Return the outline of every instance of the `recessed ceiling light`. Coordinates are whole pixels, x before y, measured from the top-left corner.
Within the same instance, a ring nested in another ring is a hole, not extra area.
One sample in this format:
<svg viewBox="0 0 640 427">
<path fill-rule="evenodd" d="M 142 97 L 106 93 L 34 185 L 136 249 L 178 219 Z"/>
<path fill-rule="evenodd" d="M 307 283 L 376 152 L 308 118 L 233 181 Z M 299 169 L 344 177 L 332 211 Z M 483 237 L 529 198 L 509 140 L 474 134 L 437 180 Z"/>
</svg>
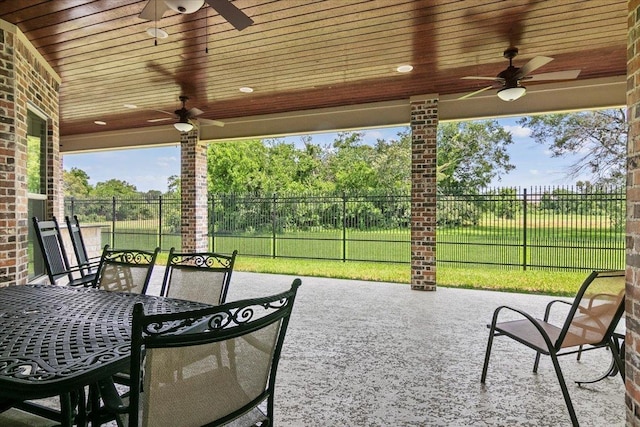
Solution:
<svg viewBox="0 0 640 427">
<path fill-rule="evenodd" d="M 137 106 L 133 104 L 124 104 L 122 105 L 126 108 L 133 109 L 137 108 Z"/>
<path fill-rule="evenodd" d="M 401 65 L 396 68 L 396 71 L 402 73 L 407 73 L 412 71 L 413 70 L 413 66 L 411 65 L 405 64 L 407 65 Z"/>
<path fill-rule="evenodd" d="M 95 122 L 94 120 L 94 124 L 103 126 L 107 124 L 105 121 L 96 120 Z"/>
<path fill-rule="evenodd" d="M 155 28 L 151 27 L 146 29 L 146 33 L 151 37 L 163 39 L 168 37 L 168 33 L 165 31 L 159 28 Z"/>
<path fill-rule="evenodd" d="M 251 93 L 255 90 L 253 88 L 249 87 L 240 87 L 239 90 L 240 92 L 247 93 Z"/>
</svg>

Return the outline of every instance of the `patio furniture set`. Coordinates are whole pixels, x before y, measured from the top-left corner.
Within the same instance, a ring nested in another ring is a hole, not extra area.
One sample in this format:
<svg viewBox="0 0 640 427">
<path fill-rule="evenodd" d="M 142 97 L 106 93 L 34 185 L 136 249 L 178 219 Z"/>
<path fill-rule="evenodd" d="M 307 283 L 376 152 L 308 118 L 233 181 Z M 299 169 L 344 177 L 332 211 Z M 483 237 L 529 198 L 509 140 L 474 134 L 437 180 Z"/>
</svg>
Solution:
<svg viewBox="0 0 640 427">
<path fill-rule="evenodd" d="M 146 295 L 158 251 L 116 250 L 106 246 L 98 261 L 77 255 L 80 264 L 70 268 L 56 219 L 41 222 L 34 217 L 33 221 L 51 284 L 0 287 L 0 411 L 15 408 L 56 421 L 62 425 L 98 425 L 115 420 L 119 426 L 160 425 L 221 425 L 231 421 L 248 425 L 272 423 L 275 373 L 300 279 L 294 280 L 289 290 L 274 295 L 231 302 L 225 302 L 236 254 L 170 252 L 160 295 Z M 82 249 L 82 238 L 77 218 L 67 219 L 74 244 Z M 47 407 L 32 400 L 59 395 L 60 408 Z"/>
</svg>

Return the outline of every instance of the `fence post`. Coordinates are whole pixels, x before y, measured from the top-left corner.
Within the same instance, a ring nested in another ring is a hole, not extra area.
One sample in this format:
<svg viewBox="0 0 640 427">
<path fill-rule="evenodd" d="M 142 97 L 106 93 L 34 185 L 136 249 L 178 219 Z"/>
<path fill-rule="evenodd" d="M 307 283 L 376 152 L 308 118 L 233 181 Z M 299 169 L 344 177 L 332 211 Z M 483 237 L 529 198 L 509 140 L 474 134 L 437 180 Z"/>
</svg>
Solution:
<svg viewBox="0 0 640 427">
<path fill-rule="evenodd" d="M 343 262 L 346 262 L 346 225 L 347 227 L 346 218 L 346 205 L 347 197 L 345 192 L 343 192 L 342 195 L 342 217 L 343 221 L 342 228 L 342 257 Z"/>
<path fill-rule="evenodd" d="M 157 244 L 162 250 L 162 220 L 163 216 L 162 207 L 162 195 L 159 195 L 158 199 L 159 205 L 159 210 L 158 231 L 158 235 Z"/>
<path fill-rule="evenodd" d="M 216 228 L 215 225 L 216 221 L 215 206 L 215 194 L 211 194 L 207 197 L 209 197 L 211 201 L 211 214 L 208 218 L 210 223 L 208 228 L 210 231 L 209 233 L 211 237 L 211 251 L 215 253 L 215 232 Z"/>
<path fill-rule="evenodd" d="M 276 225 L 277 227 L 276 221 L 277 223 L 276 216 L 276 203 L 277 193 L 274 192 L 272 196 L 272 202 L 273 200 L 272 207 L 272 258 L 276 258 L 277 254 L 276 253 Z"/>
<path fill-rule="evenodd" d="M 73 218 L 75 214 L 75 197 L 72 196 L 70 202 L 70 218 Z"/>
<path fill-rule="evenodd" d="M 524 188 L 523 197 L 523 262 L 523 270 L 526 271 L 527 267 L 527 190 L 528 189 Z"/>
<path fill-rule="evenodd" d="M 116 216 L 116 198 L 114 195 L 112 198 L 112 225 L 111 242 L 111 246 L 114 247 L 115 245 L 115 236 Z"/>
</svg>

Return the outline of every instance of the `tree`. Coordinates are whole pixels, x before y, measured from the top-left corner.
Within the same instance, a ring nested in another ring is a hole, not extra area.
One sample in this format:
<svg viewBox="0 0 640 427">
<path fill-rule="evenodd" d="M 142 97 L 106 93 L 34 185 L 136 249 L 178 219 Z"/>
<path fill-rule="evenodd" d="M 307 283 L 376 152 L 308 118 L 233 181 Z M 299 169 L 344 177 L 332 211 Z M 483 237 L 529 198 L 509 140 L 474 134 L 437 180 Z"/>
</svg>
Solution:
<svg viewBox="0 0 640 427">
<path fill-rule="evenodd" d="M 304 146 L 298 153 L 296 176 L 295 180 L 300 185 L 303 190 L 311 190 L 330 191 L 334 188 L 333 183 L 329 182 L 326 178 L 327 173 L 325 165 L 326 165 L 327 150 L 324 150 L 319 144 L 314 144 L 310 135 L 301 136 L 301 140 Z"/>
<path fill-rule="evenodd" d="M 393 139 L 389 141 L 379 139 L 374 147 L 375 155 L 373 166 L 376 171 L 378 188 L 388 193 L 401 193 L 410 191 L 411 181 L 411 134 L 409 128 L 406 128 L 397 134 L 397 139 Z"/>
<path fill-rule="evenodd" d="M 506 147 L 513 143 L 511 134 L 506 130 L 495 120 L 484 120 L 482 121 L 454 122 L 440 123 L 438 127 L 437 140 L 437 160 L 439 180 L 438 184 L 441 189 L 450 193 L 460 192 L 466 190 L 476 190 L 489 185 L 492 179 L 513 169 Z"/>
<path fill-rule="evenodd" d="M 180 176 L 176 175 L 172 175 L 167 178 L 167 195 L 177 195 L 179 196 L 181 192 L 181 180 Z"/>
<path fill-rule="evenodd" d="M 570 154 L 578 154 L 579 158 L 570 167 L 567 173 L 569 177 L 574 178 L 584 173 L 589 173 L 592 177 L 593 184 L 600 185 L 605 184 L 624 185 L 626 170 L 626 153 L 628 129 L 625 110 L 621 109 L 610 109 L 606 110 L 588 111 L 573 113 L 551 114 L 521 118 L 518 123 L 532 130 L 532 138 L 538 143 L 548 146 L 554 157 L 561 157 Z"/>
<path fill-rule="evenodd" d="M 208 144 L 208 188 L 211 193 L 231 193 L 258 192 L 263 190 L 267 178 L 264 174 L 266 154 L 266 148 L 261 140 L 248 140 Z"/>
<path fill-rule="evenodd" d="M 134 196 L 138 194 L 137 190 L 135 186 L 125 181 L 116 179 L 111 179 L 106 181 L 97 183 L 93 192 L 93 195 L 97 197 L 111 197 L 115 196 L 122 197 L 129 197 Z"/>
<path fill-rule="evenodd" d="M 264 169 L 266 180 L 263 186 L 263 191 L 270 193 L 295 191 L 297 192 L 310 190 L 298 182 L 298 177 L 299 159 L 301 151 L 296 149 L 294 143 L 287 143 L 281 140 L 276 139 L 264 141 L 266 148 L 266 157 L 264 165 Z"/>
<path fill-rule="evenodd" d="M 64 170 L 63 173 L 63 186 L 64 196 L 75 197 L 85 197 L 90 195 L 93 189 L 89 182 L 89 178 L 90 178 L 86 172 L 78 168 L 73 167 L 70 171 Z"/>
<path fill-rule="evenodd" d="M 327 164 L 329 177 L 335 184 L 335 190 L 342 192 L 353 192 L 364 191 L 378 188 L 378 176 L 374 167 L 374 163 L 375 153 L 373 147 L 366 145 L 362 142 L 363 133 L 359 132 L 339 132 L 332 145 L 333 149 L 331 154 L 328 158 Z"/>
</svg>

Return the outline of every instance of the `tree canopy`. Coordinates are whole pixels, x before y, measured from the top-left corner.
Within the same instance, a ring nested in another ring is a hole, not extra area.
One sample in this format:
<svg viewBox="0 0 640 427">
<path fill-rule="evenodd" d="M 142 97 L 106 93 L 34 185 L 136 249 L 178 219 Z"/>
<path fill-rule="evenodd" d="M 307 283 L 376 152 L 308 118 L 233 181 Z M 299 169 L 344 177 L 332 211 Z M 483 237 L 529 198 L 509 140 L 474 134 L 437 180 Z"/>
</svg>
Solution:
<svg viewBox="0 0 640 427">
<path fill-rule="evenodd" d="M 67 196 L 82 197 L 91 195 L 92 187 L 89 183 L 89 175 L 83 170 L 75 167 L 68 171 L 64 169 L 63 174 L 63 180 L 64 184 L 63 187 L 64 195 Z"/>
<path fill-rule="evenodd" d="M 521 125 L 530 129 L 532 138 L 537 142 L 548 146 L 554 157 L 561 157 L 571 153 L 580 155 L 571 166 L 567 172 L 568 177 L 575 178 L 585 173 L 590 174 L 592 184 L 611 184 L 620 185 L 624 184 L 626 169 L 626 153 L 628 129 L 625 110 L 621 109 L 608 109 L 573 113 L 538 115 L 519 119 Z"/>
<path fill-rule="evenodd" d="M 484 120 L 480 121 L 454 122 L 440 123 L 438 127 L 437 142 L 437 161 L 440 178 L 437 185 L 442 189 L 449 192 L 482 188 L 488 186 L 493 179 L 515 168 L 510 162 L 510 158 L 507 151 L 507 146 L 513 143 L 511 133 L 506 130 L 495 120 Z"/>
</svg>

